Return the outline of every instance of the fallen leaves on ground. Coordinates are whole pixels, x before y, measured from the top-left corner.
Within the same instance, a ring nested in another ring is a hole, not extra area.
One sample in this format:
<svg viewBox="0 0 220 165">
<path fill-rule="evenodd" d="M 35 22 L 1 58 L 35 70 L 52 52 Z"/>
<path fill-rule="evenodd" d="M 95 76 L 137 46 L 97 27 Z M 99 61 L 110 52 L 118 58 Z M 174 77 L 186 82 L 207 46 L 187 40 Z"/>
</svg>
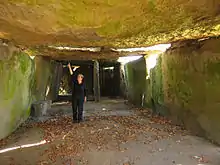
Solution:
<svg viewBox="0 0 220 165">
<path fill-rule="evenodd" d="M 209 163 L 210 162 L 206 156 L 202 155 L 200 156 L 193 156 L 193 159 L 195 159 L 199 162 L 197 163 Z"/>
<path fill-rule="evenodd" d="M 146 134 L 151 132 L 151 140 L 144 143 L 147 144 L 154 140 L 158 140 L 174 135 L 176 131 L 181 130 L 177 127 L 172 126 L 169 122 L 165 122 L 164 120 L 155 118 L 152 121 L 159 124 L 164 124 L 162 129 L 152 127 L 150 124 L 139 122 L 143 117 L 135 115 L 133 116 L 106 116 L 108 117 L 101 116 L 89 117 L 86 122 L 78 124 L 73 124 L 70 117 L 61 117 L 39 123 L 35 123 L 32 127 L 41 127 L 44 131 L 44 139 L 51 142 L 51 147 L 46 151 L 51 161 L 55 161 L 57 157 L 73 156 L 95 147 L 98 150 L 103 150 L 107 149 L 114 150 L 116 149 L 121 152 L 125 152 L 128 148 L 121 148 L 120 145 L 132 140 L 138 141 L 138 137 L 144 133 Z"/>
<path fill-rule="evenodd" d="M 134 114 L 133 116 L 92 116 L 86 119 L 88 121 L 78 124 L 73 124 L 71 117 L 65 116 L 61 116 L 48 120 L 44 122 L 37 123 L 33 123 L 27 127 L 38 127 L 42 129 L 44 133 L 44 139 L 49 143 L 49 147 L 43 155 L 47 155 L 51 162 L 55 162 L 58 157 L 63 159 L 74 156 L 78 156 L 84 151 L 96 148 L 96 150 L 117 150 L 121 152 L 125 152 L 129 149 L 121 147 L 121 144 L 124 144 L 131 140 L 138 141 L 140 136 L 144 136 L 145 139 L 142 139 L 143 144 L 148 144 L 153 141 L 158 140 L 172 136 L 177 132 L 182 131 L 180 127 L 174 126 L 170 124 L 172 123 L 164 118 L 158 117 L 151 117 L 147 120 L 146 117 Z M 159 128 L 153 126 L 152 123 L 163 125 Z M 46 164 L 45 160 L 42 164 Z M 3 144 L 5 142 L 0 142 Z M 84 163 L 86 164 L 86 160 Z"/>
</svg>

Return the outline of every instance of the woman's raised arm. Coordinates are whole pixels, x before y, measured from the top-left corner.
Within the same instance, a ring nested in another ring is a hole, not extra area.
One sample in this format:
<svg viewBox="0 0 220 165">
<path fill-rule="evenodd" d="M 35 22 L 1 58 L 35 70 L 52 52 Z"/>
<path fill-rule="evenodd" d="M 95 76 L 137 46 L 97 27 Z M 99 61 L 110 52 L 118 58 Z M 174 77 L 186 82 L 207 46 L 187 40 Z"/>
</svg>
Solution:
<svg viewBox="0 0 220 165">
<path fill-rule="evenodd" d="M 70 63 L 68 63 L 68 67 L 71 75 L 73 75 L 73 71 L 71 67 Z"/>
</svg>

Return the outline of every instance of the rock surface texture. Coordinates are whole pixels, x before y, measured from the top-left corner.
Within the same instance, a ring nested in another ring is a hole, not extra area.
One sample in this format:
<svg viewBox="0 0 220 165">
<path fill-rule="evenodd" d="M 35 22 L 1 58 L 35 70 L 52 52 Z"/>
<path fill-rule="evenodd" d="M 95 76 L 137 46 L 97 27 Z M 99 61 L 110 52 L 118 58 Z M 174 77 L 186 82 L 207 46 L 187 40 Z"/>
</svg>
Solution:
<svg viewBox="0 0 220 165">
<path fill-rule="evenodd" d="M 28 55 L 10 46 L 5 45 L 1 45 L 0 50 L 0 54 L 6 54 L 6 58 L 0 60 L 0 75 L 1 79 L 0 84 L 0 139 L 6 136 L 17 128 L 17 126 L 27 119 L 30 113 L 30 105 L 32 101 L 32 91 L 33 81 L 34 67 L 33 62 Z"/>
<path fill-rule="evenodd" d="M 148 56 L 138 61 L 132 62 L 125 65 L 125 69 L 127 78 L 128 90 L 130 100 L 137 105 L 141 105 L 141 96 L 145 94 L 145 106 L 152 108 L 154 113 L 162 115 L 166 115 L 171 117 L 173 121 L 184 126 L 195 134 L 203 136 L 220 144 L 219 111 L 219 96 L 220 92 L 219 88 L 220 78 L 220 74 L 219 70 L 220 66 L 220 53 L 219 49 L 220 43 L 219 37 L 207 40 L 201 41 L 182 42 L 181 45 L 179 43 L 173 44 L 173 46 L 163 54 L 162 54 L 157 57 L 156 65 L 147 73 L 148 64 L 147 62 Z M 148 78 L 145 77 L 149 74 Z"/>
<path fill-rule="evenodd" d="M 57 72 L 59 68 L 57 63 L 53 61 L 50 61 L 38 55 L 35 59 L 30 58 L 28 54 L 11 45 L 4 44 L 0 44 L 0 108 L 0 139 L 8 135 L 13 131 L 23 122 L 29 117 L 31 110 L 31 104 L 36 101 L 45 100 L 55 100 L 58 92 L 57 86 L 59 86 L 58 81 L 59 81 L 57 75 L 53 72 Z"/>
<path fill-rule="evenodd" d="M 199 38 L 203 38 L 209 36 L 216 36 L 220 34 L 220 19 L 219 15 L 220 7 L 220 2 L 217 0 L 157 0 L 139 0 L 134 2 L 133 0 L 89 0 L 85 1 L 77 0 L 73 1 L 69 0 L 58 1 L 54 0 L 42 0 L 38 1 L 32 0 L 1 0 L 0 5 L 0 38 L 12 40 L 21 45 L 40 45 L 47 44 L 54 45 L 67 44 L 77 46 L 100 46 L 125 47 L 146 46 L 156 44 L 186 39 Z"/>
</svg>

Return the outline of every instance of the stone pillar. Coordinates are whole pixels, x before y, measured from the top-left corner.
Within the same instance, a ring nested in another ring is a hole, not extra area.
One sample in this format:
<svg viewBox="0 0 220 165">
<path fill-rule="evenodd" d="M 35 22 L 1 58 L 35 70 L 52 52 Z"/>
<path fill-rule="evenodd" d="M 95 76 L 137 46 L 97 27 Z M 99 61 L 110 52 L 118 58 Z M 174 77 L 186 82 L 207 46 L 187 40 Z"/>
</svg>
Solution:
<svg viewBox="0 0 220 165">
<path fill-rule="evenodd" d="M 55 90 L 55 94 L 57 100 L 59 93 L 60 83 L 62 78 L 63 72 L 63 67 L 61 63 L 59 65 L 58 63 L 57 70 L 56 83 Z"/>
<path fill-rule="evenodd" d="M 57 100 L 59 91 L 60 83 L 62 75 L 63 67 L 62 69 L 62 64 L 54 61 L 47 61 L 48 66 L 49 65 L 48 69 L 45 69 L 46 74 L 41 72 L 43 71 L 42 69 L 40 73 L 38 73 L 38 78 L 39 76 L 41 79 L 37 80 L 40 82 L 44 81 L 46 82 L 43 84 L 42 84 L 45 89 L 46 87 L 46 93 L 44 98 L 37 99 L 40 100 L 50 100 L 54 101 Z M 43 78 L 40 76 L 39 75 L 40 74 L 45 75 L 44 78 L 45 80 L 40 80 Z M 39 68 L 38 69 L 39 71 Z"/>
<path fill-rule="evenodd" d="M 120 65 L 120 95 L 124 97 L 124 99 L 125 99 L 129 98 L 127 96 L 127 89 L 126 79 L 125 75 L 126 77 L 125 70 L 125 66 L 124 65 Z"/>
<path fill-rule="evenodd" d="M 96 61 L 94 61 L 93 75 L 94 75 L 93 79 L 94 83 L 93 82 L 94 92 L 95 101 L 98 102 L 100 101 L 100 86 L 99 71 L 99 63 L 96 59 Z"/>
<path fill-rule="evenodd" d="M 121 83 L 120 76 L 120 64 L 118 63 L 116 63 L 114 67 L 114 88 L 113 86 L 114 92 L 114 96 L 116 97 L 120 96 L 120 81 Z"/>
</svg>

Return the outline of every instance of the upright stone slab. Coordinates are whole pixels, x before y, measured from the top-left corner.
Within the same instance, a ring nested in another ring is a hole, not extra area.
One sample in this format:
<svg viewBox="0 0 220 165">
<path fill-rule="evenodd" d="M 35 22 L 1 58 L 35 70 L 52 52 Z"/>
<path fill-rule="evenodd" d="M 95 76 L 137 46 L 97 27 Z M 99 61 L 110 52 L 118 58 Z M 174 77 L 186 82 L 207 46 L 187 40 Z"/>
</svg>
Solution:
<svg viewBox="0 0 220 165">
<path fill-rule="evenodd" d="M 96 59 L 96 61 L 94 61 L 94 73 L 93 71 L 94 77 L 94 94 L 95 100 L 96 102 L 100 101 L 100 86 L 99 71 L 99 63 Z"/>
<path fill-rule="evenodd" d="M 21 51 L 17 48 L 12 45 L 6 44 L 0 44 L 0 139 L 1 139 L 7 136 L 12 132 L 22 123 L 27 119 L 30 113 L 30 106 L 33 99 L 32 92 L 32 87 L 34 84 L 33 78 L 34 68 L 34 64 L 31 58 L 26 53 Z"/>
</svg>

